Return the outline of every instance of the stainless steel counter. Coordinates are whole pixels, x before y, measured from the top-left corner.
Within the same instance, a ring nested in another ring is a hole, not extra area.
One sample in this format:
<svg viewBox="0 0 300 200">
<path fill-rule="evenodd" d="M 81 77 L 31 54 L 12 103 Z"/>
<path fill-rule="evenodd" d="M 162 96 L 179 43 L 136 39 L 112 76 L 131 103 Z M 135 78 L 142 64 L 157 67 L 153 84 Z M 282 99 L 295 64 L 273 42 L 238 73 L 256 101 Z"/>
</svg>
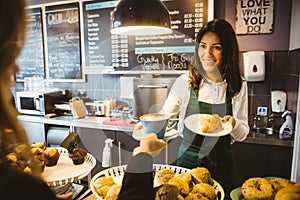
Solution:
<svg viewBox="0 0 300 200">
<path fill-rule="evenodd" d="M 132 132 L 134 127 L 128 126 L 123 126 L 109 125 L 103 124 L 103 121 L 109 119 L 105 117 L 86 116 L 88 117 L 81 119 L 75 119 L 71 116 L 61 116 L 52 118 L 48 118 L 41 116 L 24 115 L 20 115 L 19 120 L 27 122 L 32 122 L 57 125 L 68 126 L 97 129 L 108 130 L 119 131 Z M 271 135 L 259 133 L 255 131 L 250 131 L 250 132 L 246 140 L 241 143 L 247 143 L 267 145 L 282 146 L 293 147 L 293 140 L 280 140 L 277 133 Z"/>
</svg>

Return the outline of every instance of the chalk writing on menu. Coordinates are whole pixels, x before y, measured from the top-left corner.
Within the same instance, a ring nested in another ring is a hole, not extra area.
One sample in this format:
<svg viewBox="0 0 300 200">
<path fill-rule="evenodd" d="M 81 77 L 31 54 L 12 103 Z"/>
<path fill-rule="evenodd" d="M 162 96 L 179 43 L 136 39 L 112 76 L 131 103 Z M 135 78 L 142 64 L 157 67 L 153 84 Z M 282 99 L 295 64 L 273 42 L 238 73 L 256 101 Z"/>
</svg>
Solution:
<svg viewBox="0 0 300 200">
<path fill-rule="evenodd" d="M 79 15 L 79 3 L 73 3 L 71 4 L 50 6 L 46 8 L 47 45 L 48 59 L 49 77 L 53 79 L 82 79 L 80 40 Z"/>
<path fill-rule="evenodd" d="M 41 8 L 35 8 L 29 10 L 27 17 L 27 36 L 24 48 L 20 56 L 18 57 L 17 62 L 20 67 L 20 71 L 17 75 L 16 80 L 22 80 L 27 77 L 32 77 L 34 76 L 44 78 L 44 61 L 43 44 L 42 29 L 42 25 Z"/>
<path fill-rule="evenodd" d="M 192 60 L 195 46 L 194 41 L 195 35 L 207 20 L 208 8 L 208 0 L 168 0 L 164 2 L 170 12 L 173 34 L 145 36 L 123 36 L 110 34 L 110 27 L 111 13 L 119 1 L 96 1 L 83 3 L 83 12 L 85 52 L 86 67 L 105 66 L 112 66 L 117 70 L 187 70 L 189 62 Z"/>
</svg>

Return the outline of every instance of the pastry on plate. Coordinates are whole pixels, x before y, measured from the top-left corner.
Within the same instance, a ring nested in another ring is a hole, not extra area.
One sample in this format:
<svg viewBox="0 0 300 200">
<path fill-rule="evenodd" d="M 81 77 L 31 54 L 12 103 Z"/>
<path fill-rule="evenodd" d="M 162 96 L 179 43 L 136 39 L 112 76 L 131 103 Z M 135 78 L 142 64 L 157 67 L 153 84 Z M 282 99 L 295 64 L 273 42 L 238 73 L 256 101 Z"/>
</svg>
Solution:
<svg viewBox="0 0 300 200">
<path fill-rule="evenodd" d="M 215 130 L 219 127 L 221 123 L 220 116 L 217 114 L 204 114 L 199 116 L 199 130 L 204 133 L 214 132 L 213 131 Z"/>
</svg>

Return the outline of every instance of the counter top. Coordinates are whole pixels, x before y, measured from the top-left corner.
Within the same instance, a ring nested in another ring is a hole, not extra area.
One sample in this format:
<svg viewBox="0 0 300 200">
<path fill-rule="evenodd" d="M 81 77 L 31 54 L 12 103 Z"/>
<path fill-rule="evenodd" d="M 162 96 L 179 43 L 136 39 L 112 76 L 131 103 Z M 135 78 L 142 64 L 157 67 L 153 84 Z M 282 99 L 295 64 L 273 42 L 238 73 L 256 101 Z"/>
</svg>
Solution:
<svg viewBox="0 0 300 200">
<path fill-rule="evenodd" d="M 275 133 L 271 135 L 262 133 L 258 133 L 255 131 L 251 130 L 245 141 L 242 142 L 245 143 L 260 144 L 267 145 L 271 145 L 282 146 L 293 147 L 293 140 L 280 140 L 279 138 L 279 134 L 277 133 Z"/>
<path fill-rule="evenodd" d="M 123 124 L 119 125 L 115 125 L 103 124 L 103 122 L 110 119 L 106 117 L 86 116 L 85 118 L 79 119 L 75 119 L 71 116 L 62 116 L 51 118 L 40 116 L 24 115 L 20 115 L 19 118 L 20 121 L 40 123 L 58 125 L 65 126 L 69 126 L 96 129 L 109 130 L 118 131 L 133 132 L 133 125 L 125 125 Z M 259 133 L 251 130 L 247 138 L 241 143 L 247 143 L 267 145 L 284 146 L 289 147 L 293 147 L 293 140 L 280 140 L 277 133 L 271 135 Z"/>
<path fill-rule="evenodd" d="M 124 124 L 120 125 L 111 125 L 103 124 L 104 120 L 105 121 L 110 119 L 106 117 L 87 116 L 84 118 L 79 119 L 75 119 L 71 116 L 62 116 L 50 118 L 45 117 L 41 116 L 24 115 L 20 115 L 19 118 L 20 121 L 32 122 L 39 123 L 58 125 L 64 126 L 88 128 L 95 129 L 111 130 L 118 131 L 132 132 L 133 130 L 133 126 L 125 126 Z"/>
</svg>

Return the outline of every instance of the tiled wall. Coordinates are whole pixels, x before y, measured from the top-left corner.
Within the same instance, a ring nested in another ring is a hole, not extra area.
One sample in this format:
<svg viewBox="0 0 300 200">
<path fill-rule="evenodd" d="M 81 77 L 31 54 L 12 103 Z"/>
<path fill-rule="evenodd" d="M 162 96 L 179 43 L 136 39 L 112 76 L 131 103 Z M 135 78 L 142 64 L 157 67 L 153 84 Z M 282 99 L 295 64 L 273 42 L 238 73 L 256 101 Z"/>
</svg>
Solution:
<svg viewBox="0 0 300 200">
<path fill-rule="evenodd" d="M 278 51 L 266 52 L 266 72 L 265 81 L 259 82 L 248 82 L 249 106 L 249 124 L 252 126 L 253 122 L 252 120 L 255 115 L 257 111 L 257 106 L 263 106 L 268 107 L 268 115 L 272 114 L 271 109 L 271 90 L 282 90 L 287 92 L 287 104 L 286 109 L 293 111 L 292 117 L 295 124 L 295 111 L 297 107 L 297 102 L 299 83 L 300 61 L 300 49 L 292 51 Z M 277 129 L 280 124 L 281 125 L 283 119 L 279 116 L 283 113 L 273 113 L 275 117 L 275 124 Z"/>
</svg>

